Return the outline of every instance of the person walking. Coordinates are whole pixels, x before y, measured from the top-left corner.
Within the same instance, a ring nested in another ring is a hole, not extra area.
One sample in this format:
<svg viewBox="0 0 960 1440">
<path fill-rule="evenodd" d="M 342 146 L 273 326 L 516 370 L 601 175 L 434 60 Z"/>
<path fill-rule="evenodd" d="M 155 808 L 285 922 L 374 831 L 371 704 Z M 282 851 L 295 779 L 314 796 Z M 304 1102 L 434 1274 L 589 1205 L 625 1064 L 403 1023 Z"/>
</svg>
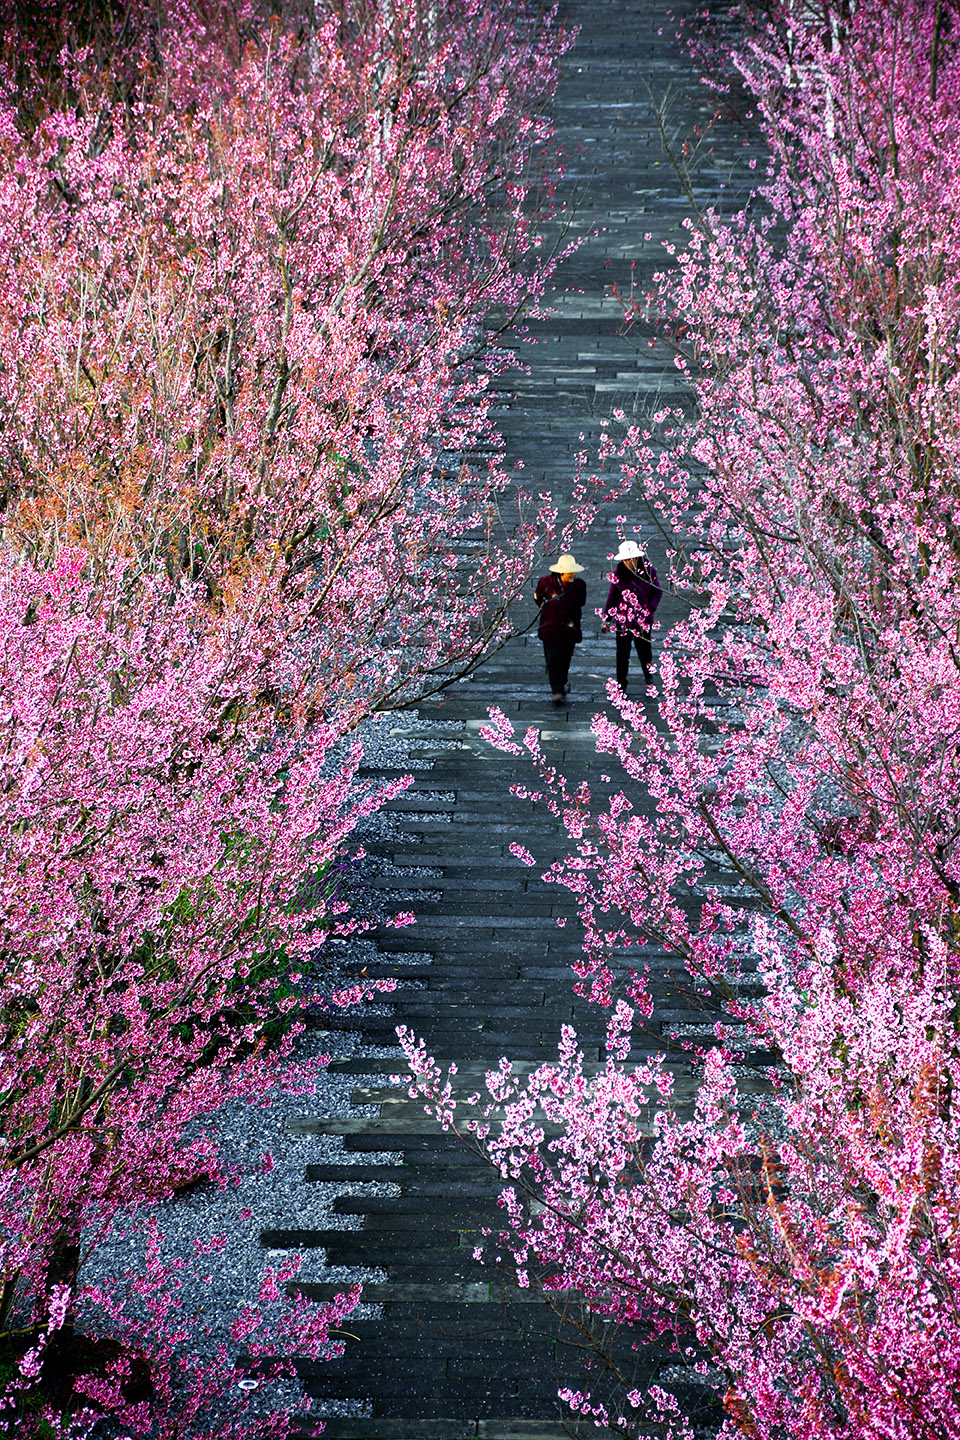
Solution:
<svg viewBox="0 0 960 1440">
<path fill-rule="evenodd" d="M 571 554 L 563 554 L 549 569 L 550 573 L 538 579 L 534 599 L 540 611 L 538 635 L 543 644 L 545 661 L 554 705 L 563 705 L 568 687 L 568 673 L 575 645 L 582 640 L 581 614 L 586 598 L 586 583 L 579 578 L 584 569 Z"/>
<path fill-rule="evenodd" d="M 652 658 L 651 629 L 653 617 L 662 596 L 656 570 L 646 555 L 645 549 L 635 541 L 622 541 L 615 557 L 616 568 L 605 606 L 601 632 L 607 632 L 612 624 L 616 635 L 616 680 L 621 689 L 626 690 L 631 647 L 635 648 L 643 670 L 645 682 L 650 683 Z"/>
</svg>

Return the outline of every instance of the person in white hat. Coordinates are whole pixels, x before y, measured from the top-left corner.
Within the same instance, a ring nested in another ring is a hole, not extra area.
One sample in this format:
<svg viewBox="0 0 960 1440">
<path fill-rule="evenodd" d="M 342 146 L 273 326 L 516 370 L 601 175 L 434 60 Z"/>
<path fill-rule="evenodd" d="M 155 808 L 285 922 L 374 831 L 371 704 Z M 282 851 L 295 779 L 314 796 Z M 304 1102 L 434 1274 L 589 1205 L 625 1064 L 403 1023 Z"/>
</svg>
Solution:
<svg viewBox="0 0 960 1440">
<path fill-rule="evenodd" d="M 645 682 L 650 684 L 652 659 L 651 628 L 654 614 L 662 596 L 656 570 L 646 555 L 645 549 L 635 541 L 622 541 L 615 557 L 616 568 L 604 610 L 601 632 L 606 632 L 612 625 L 616 635 L 616 680 L 621 689 L 626 690 L 631 648 L 635 648 L 643 670 Z"/>
<path fill-rule="evenodd" d="M 554 704 L 563 705 L 568 688 L 569 669 L 575 646 L 582 639 L 581 614 L 586 598 L 586 583 L 579 578 L 584 569 L 571 554 L 563 554 L 549 569 L 550 573 L 538 580 L 534 599 L 540 611 L 538 634 L 543 644 L 546 667 Z"/>
</svg>

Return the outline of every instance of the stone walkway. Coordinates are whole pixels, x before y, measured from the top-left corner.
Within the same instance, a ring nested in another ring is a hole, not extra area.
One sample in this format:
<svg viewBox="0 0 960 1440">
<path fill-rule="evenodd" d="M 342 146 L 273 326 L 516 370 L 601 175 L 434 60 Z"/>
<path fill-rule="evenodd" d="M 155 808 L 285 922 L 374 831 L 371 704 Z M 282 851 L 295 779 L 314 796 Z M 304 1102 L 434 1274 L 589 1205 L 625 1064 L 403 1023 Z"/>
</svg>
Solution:
<svg viewBox="0 0 960 1440">
<path fill-rule="evenodd" d="M 536 637 L 515 642 L 423 716 L 446 721 L 448 742 L 412 789 L 391 806 L 398 828 L 378 849 L 388 868 L 408 872 L 374 877 L 373 886 L 410 891 L 417 924 L 379 937 L 379 974 L 399 979 L 392 1015 L 370 1015 L 358 1023 L 368 1044 L 390 1046 L 397 1023 L 412 1026 L 442 1063 L 457 1062 L 465 1090 L 504 1054 L 531 1065 L 553 1056 L 562 1023 L 575 1022 L 591 1059 L 598 1060 L 600 1017 L 575 1009 L 569 964 L 580 946 L 577 925 L 557 928 L 556 917 L 575 914 L 568 892 L 544 885 L 538 877 L 564 844 L 549 814 L 509 795 L 512 780 L 529 778 L 525 765 L 489 750 L 477 732 L 494 702 L 516 722 L 541 726 L 547 752 L 564 773 L 590 777 L 602 769 L 590 740 L 590 717 L 604 707 L 614 648 L 591 613 L 602 602 L 617 529 L 612 515 L 601 517 L 578 553 L 586 568 L 589 621 L 575 659 L 570 707 L 558 713 L 550 705 Z M 308 1392 L 318 1400 L 352 1397 L 369 1403 L 371 1418 L 331 1417 L 324 1433 L 331 1440 L 545 1440 L 568 1435 L 556 1397 L 559 1384 L 581 1384 L 580 1357 L 544 1306 L 471 1258 L 482 1225 L 497 1222 L 497 1179 L 386 1081 L 400 1062 L 357 1058 L 331 1067 L 358 1076 L 357 1104 L 380 1103 L 380 1113 L 343 1120 L 304 1119 L 302 1132 L 341 1135 L 350 1165 L 310 1165 L 309 1179 L 399 1182 L 399 1196 L 345 1194 L 334 1205 L 339 1215 L 363 1217 L 360 1229 L 290 1230 L 264 1234 L 268 1247 L 324 1246 L 329 1265 L 377 1266 L 388 1279 L 365 1287 L 364 1298 L 381 1306 L 380 1318 L 354 1321 L 342 1360 L 302 1369 Z M 610 286 L 647 285 L 689 208 L 659 140 L 651 99 L 671 89 L 677 123 L 688 133 L 710 110 L 678 45 L 670 16 L 694 11 L 680 0 L 570 0 L 569 18 L 582 32 L 567 60 L 554 110 L 567 159 L 565 194 L 576 197 L 575 231 L 588 237 L 559 276 L 554 316 L 532 327 L 538 343 L 524 351 L 531 371 L 510 378 L 499 418 L 510 459 L 522 456 L 529 488 L 568 494 L 577 451 L 597 449 L 603 419 L 618 406 L 640 415 L 681 397 L 668 357 L 620 334 L 620 310 Z M 665 979 L 658 997 L 657 1025 L 713 1023 Z M 719 159 L 697 179 L 705 194 L 718 193 L 724 168 Z M 526 870 L 506 850 L 518 838 L 532 850 L 539 864 Z M 665 627 L 681 615 L 681 600 L 667 595 L 659 616 Z M 418 722 L 407 715 L 396 722 L 409 739 Z M 662 547 L 651 531 L 651 554 L 663 570 Z M 387 1150 L 402 1166 L 367 1162 Z M 321 1299 L 342 1285 L 304 1287 Z M 738 152 L 737 138 L 727 127 L 728 160 Z M 665 1036 L 651 1032 L 647 1049 L 661 1049 Z"/>
</svg>

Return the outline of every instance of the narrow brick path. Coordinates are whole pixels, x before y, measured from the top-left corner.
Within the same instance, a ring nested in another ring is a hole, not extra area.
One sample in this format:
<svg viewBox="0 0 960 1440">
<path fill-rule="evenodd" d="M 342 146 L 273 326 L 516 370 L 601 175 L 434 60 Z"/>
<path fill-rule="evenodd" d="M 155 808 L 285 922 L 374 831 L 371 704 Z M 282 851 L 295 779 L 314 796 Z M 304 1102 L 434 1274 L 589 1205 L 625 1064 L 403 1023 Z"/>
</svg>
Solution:
<svg viewBox="0 0 960 1440">
<path fill-rule="evenodd" d="M 389 1046 L 397 1023 L 414 1027 L 442 1063 L 457 1061 L 465 1090 L 504 1054 L 532 1065 L 553 1055 L 562 1023 L 575 1022 L 592 1060 L 599 1059 L 599 1017 L 575 1010 L 569 965 L 579 946 L 578 926 L 556 927 L 556 917 L 575 913 L 567 892 L 542 884 L 539 874 L 562 851 L 563 839 L 548 814 L 510 796 L 511 780 L 528 778 L 523 764 L 490 751 L 477 732 L 493 702 L 520 724 L 541 725 L 545 747 L 562 771 L 595 777 L 601 768 L 590 739 L 590 716 L 606 705 L 605 682 L 612 671 L 613 643 L 591 615 L 575 659 L 570 707 L 557 713 L 549 703 L 539 643 L 532 637 L 514 643 L 423 717 L 447 721 L 447 747 L 392 808 L 398 831 L 378 849 L 392 872 L 372 881 L 386 890 L 409 889 L 417 926 L 381 935 L 379 972 L 400 980 L 393 1016 L 371 1015 L 361 1024 L 367 1044 Z M 332 1067 L 358 1076 L 357 1103 L 380 1102 L 380 1115 L 302 1122 L 301 1133 L 341 1135 L 349 1164 L 310 1165 L 308 1179 L 399 1182 L 399 1195 L 344 1194 L 334 1205 L 338 1214 L 363 1217 L 361 1228 L 300 1231 L 292 1215 L 289 1230 L 264 1235 L 266 1246 L 323 1245 L 329 1265 L 377 1266 L 388 1278 L 365 1288 L 365 1298 L 382 1306 L 379 1319 L 356 1320 L 342 1360 L 302 1369 L 308 1392 L 319 1400 L 352 1397 L 369 1402 L 371 1418 L 330 1418 L 325 1433 L 332 1440 L 550 1440 L 567 1435 L 555 1395 L 560 1384 L 581 1384 L 580 1359 L 543 1306 L 471 1258 L 481 1227 L 497 1220 L 495 1176 L 438 1131 L 419 1106 L 387 1085 L 398 1060 L 357 1058 Z M 577 451 L 597 448 L 603 419 L 617 406 L 643 414 L 681 396 L 669 358 L 619 334 L 620 310 L 610 286 L 645 285 L 663 262 L 662 240 L 677 239 L 687 205 L 659 139 L 651 98 L 672 89 L 677 121 L 689 132 L 707 111 L 668 17 L 695 9 L 675 0 L 570 0 L 569 17 L 582 33 L 566 64 L 554 111 L 567 157 L 566 194 L 577 199 L 574 229 L 588 238 L 559 276 L 554 317 L 533 327 L 538 343 L 524 351 L 531 373 L 509 379 L 500 420 L 509 458 L 523 457 L 526 484 L 568 494 Z M 617 529 L 612 515 L 601 518 L 582 547 L 589 612 L 602 601 Z M 710 1021 L 663 982 L 658 1023 Z M 526 870 L 506 850 L 520 838 L 541 863 Z M 659 616 L 667 626 L 682 613 L 681 601 L 667 596 Z M 707 195 L 722 179 L 719 161 L 698 178 Z M 383 1150 L 401 1156 L 402 1166 L 367 1163 Z M 407 715 L 397 722 L 410 738 L 418 722 Z M 651 552 L 663 568 L 662 546 L 651 533 Z M 306 1286 L 318 1299 L 340 1286 Z"/>
</svg>

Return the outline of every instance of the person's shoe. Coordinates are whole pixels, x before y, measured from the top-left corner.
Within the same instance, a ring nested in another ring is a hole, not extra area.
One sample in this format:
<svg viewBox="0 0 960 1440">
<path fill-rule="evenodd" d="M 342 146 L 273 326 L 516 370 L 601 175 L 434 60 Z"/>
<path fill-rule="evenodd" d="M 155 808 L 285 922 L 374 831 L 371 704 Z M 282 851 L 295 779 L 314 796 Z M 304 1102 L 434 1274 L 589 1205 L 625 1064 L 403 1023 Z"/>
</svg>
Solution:
<svg viewBox="0 0 960 1440">
<path fill-rule="evenodd" d="M 553 703 L 557 708 L 563 705 L 565 701 L 565 697 L 563 693 L 559 692 L 554 692 L 552 696 Z"/>
</svg>

